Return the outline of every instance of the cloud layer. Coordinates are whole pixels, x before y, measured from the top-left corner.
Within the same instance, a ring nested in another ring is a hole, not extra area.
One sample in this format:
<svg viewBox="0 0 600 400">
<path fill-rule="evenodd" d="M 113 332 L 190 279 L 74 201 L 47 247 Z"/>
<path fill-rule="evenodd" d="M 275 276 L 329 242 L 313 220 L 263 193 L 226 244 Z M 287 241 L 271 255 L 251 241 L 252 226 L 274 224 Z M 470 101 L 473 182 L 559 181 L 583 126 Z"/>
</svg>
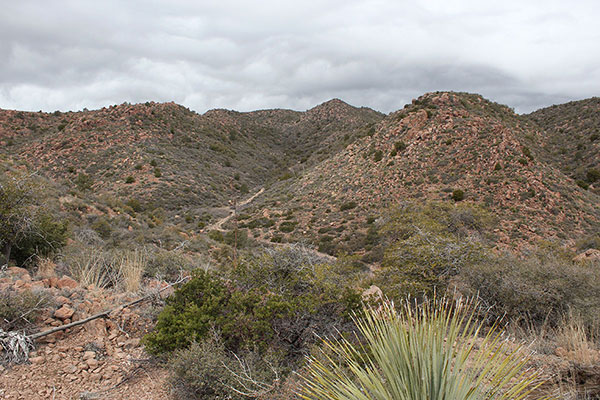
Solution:
<svg viewBox="0 0 600 400">
<path fill-rule="evenodd" d="M 200 112 L 220 107 L 244 111 L 265 108 L 305 109 L 334 97 L 387 112 L 395 110 L 426 91 L 451 90 L 475 92 L 525 112 L 544 106 L 600 94 L 600 27 L 600 3 L 594 0 L 567 3 L 561 0 L 501 1 L 441 0 L 346 0 L 262 1 L 106 0 L 102 1 L 58 0 L 50 2 L 22 0 L 3 5 L 0 24 L 0 108 L 53 111 L 100 107 L 125 102 L 174 101 Z"/>
</svg>

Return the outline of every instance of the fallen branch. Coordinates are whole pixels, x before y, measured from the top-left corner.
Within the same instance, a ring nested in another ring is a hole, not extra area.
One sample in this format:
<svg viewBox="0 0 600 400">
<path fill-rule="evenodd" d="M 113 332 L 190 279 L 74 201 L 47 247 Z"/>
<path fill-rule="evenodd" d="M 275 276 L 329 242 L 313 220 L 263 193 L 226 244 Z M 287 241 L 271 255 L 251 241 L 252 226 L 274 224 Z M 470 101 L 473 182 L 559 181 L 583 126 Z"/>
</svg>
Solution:
<svg viewBox="0 0 600 400">
<path fill-rule="evenodd" d="M 29 338 L 33 340 L 49 335 L 56 332 L 64 330 L 87 323 L 88 322 L 102 317 L 106 317 L 110 314 L 114 312 L 122 309 L 127 308 L 142 302 L 158 294 L 167 289 L 183 282 L 189 278 L 182 278 L 177 281 L 170 284 L 162 288 L 155 293 L 151 293 L 145 296 L 135 300 L 112 309 L 106 310 L 100 313 L 96 314 L 84 319 L 50 329 L 49 330 L 30 335 Z"/>
</svg>

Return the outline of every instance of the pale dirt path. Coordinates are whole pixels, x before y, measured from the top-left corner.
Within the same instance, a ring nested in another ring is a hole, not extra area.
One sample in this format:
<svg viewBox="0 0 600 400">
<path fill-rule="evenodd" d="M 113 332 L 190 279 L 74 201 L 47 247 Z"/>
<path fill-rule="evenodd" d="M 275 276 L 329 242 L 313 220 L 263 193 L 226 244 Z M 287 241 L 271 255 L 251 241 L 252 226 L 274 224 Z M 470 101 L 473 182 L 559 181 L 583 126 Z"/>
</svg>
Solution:
<svg viewBox="0 0 600 400">
<path fill-rule="evenodd" d="M 232 210 L 229 206 L 230 214 L 205 228 L 204 231 L 216 230 L 223 231 L 225 230 L 221 227 L 232 218 L 236 210 Z M 249 204 L 261 194 L 265 191 L 264 186 L 256 193 L 250 197 L 244 200 L 237 205 L 237 207 L 243 207 Z"/>
</svg>

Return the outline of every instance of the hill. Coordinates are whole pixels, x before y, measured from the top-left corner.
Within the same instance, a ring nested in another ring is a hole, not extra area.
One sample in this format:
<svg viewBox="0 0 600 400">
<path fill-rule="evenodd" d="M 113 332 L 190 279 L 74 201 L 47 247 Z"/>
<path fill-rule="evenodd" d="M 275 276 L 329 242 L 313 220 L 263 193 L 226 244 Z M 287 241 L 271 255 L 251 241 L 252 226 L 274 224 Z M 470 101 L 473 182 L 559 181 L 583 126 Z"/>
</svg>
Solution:
<svg viewBox="0 0 600 400">
<path fill-rule="evenodd" d="M 462 93 L 427 93 L 402 110 L 389 114 L 369 135 L 350 144 L 342 151 L 316 165 L 297 179 L 275 185 L 269 190 L 255 209 L 244 211 L 250 216 L 248 226 L 260 226 L 260 217 L 284 221 L 253 233 L 279 241 L 296 241 L 308 238 L 333 253 L 342 250 L 353 252 L 362 247 L 369 228 L 368 221 L 380 216 L 385 209 L 408 200 L 453 202 L 459 200 L 479 205 L 491 210 L 498 220 L 493 241 L 513 247 L 540 239 L 568 239 L 593 232 L 600 221 L 600 203 L 596 195 L 584 190 L 545 158 L 544 132 L 526 118 L 517 115 L 509 108 L 489 101 L 477 95 Z"/>
<path fill-rule="evenodd" d="M 585 188 L 591 185 L 590 189 L 600 195 L 600 98 L 596 97 L 584 100 L 575 101 L 538 110 L 528 115 L 544 132 L 543 147 L 546 152 L 546 160 L 556 165 L 565 174 L 577 180 L 580 185 Z"/>
</svg>

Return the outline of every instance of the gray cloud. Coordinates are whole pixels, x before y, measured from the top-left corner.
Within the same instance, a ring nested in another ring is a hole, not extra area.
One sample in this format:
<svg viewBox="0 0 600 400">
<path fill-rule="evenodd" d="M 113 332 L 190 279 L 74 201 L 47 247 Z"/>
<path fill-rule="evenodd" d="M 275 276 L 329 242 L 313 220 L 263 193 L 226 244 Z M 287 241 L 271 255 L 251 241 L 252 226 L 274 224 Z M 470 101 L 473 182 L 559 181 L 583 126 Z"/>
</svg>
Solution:
<svg viewBox="0 0 600 400">
<path fill-rule="evenodd" d="M 174 1 L 106 1 L 58 0 L 51 2 L 24 0 L 3 5 L 0 21 L 0 107 L 50 111 L 100 107 L 121 102 L 175 101 L 200 112 L 219 107 L 243 110 L 277 107 L 305 109 L 336 96 L 356 105 L 366 105 L 385 112 L 396 110 L 416 96 L 431 90 L 454 90 L 475 92 L 525 112 L 550 104 L 597 95 L 600 91 L 600 54 L 597 50 L 600 34 L 596 21 L 600 15 L 600 3 L 593 0 L 568 3 L 556 0 L 485 2 L 470 0 L 325 0 L 244 2 L 240 0 Z"/>
</svg>

